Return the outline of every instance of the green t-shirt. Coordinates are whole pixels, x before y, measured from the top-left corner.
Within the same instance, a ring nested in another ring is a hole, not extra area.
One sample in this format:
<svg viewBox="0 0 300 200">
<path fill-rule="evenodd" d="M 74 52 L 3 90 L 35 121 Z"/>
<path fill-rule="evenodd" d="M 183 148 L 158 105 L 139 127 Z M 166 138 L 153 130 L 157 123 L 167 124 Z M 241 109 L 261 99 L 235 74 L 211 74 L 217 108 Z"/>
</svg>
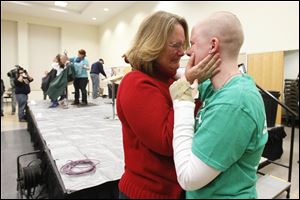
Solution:
<svg viewBox="0 0 300 200">
<path fill-rule="evenodd" d="M 186 192 L 186 197 L 199 199 L 226 198 L 257 198 L 256 187 L 256 176 L 257 168 L 263 149 L 268 137 L 265 116 L 264 104 L 261 96 L 257 89 L 253 80 L 250 76 L 246 75 L 234 77 L 219 90 L 215 90 L 210 80 L 205 82 L 199 86 L 199 90 L 200 98 L 203 103 L 201 108 L 197 115 L 195 125 L 195 133 L 192 145 L 192 152 L 200 159 L 208 165 L 221 172 L 214 180 L 201 189 Z"/>
</svg>

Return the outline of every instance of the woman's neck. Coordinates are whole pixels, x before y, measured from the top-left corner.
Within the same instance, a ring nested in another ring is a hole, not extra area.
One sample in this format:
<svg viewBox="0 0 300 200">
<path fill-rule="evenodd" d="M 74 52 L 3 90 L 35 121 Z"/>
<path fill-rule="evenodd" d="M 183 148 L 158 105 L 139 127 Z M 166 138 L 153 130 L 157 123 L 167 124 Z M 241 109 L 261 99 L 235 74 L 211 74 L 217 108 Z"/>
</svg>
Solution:
<svg viewBox="0 0 300 200">
<path fill-rule="evenodd" d="M 160 66 L 156 66 L 158 67 L 155 67 L 154 72 L 154 76 L 159 79 L 165 81 L 167 81 L 174 78 L 176 74 L 176 72 L 172 73 L 166 70 L 164 70 L 166 69 Z"/>
</svg>

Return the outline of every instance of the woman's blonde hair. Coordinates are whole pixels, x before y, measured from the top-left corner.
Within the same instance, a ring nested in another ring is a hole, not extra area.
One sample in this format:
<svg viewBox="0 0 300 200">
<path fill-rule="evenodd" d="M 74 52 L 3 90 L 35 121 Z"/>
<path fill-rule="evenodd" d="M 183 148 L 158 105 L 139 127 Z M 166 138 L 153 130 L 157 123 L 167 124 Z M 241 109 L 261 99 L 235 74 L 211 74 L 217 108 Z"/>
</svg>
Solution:
<svg viewBox="0 0 300 200">
<path fill-rule="evenodd" d="M 183 27 L 185 36 L 184 49 L 188 48 L 189 44 L 188 25 L 185 19 L 177 15 L 170 13 L 162 11 L 158 11 L 146 18 L 141 24 L 133 42 L 132 47 L 123 55 L 125 62 L 130 63 L 133 68 L 141 71 L 145 73 L 150 75 L 154 75 L 155 71 L 155 62 L 164 48 L 170 35 L 174 31 L 175 25 L 179 24 Z"/>
</svg>

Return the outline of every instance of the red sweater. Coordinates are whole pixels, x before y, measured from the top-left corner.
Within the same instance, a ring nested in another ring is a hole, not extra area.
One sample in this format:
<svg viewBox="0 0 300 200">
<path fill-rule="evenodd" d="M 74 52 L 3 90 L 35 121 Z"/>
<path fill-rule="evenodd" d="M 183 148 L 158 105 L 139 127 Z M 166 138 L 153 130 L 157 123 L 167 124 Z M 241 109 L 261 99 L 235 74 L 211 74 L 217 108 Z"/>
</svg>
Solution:
<svg viewBox="0 0 300 200">
<path fill-rule="evenodd" d="M 133 71 L 126 75 L 123 79 L 118 89 L 117 104 L 117 108 L 118 116 L 122 123 L 123 139 L 125 162 L 125 171 L 119 183 L 119 187 L 120 191 L 130 198 L 178 198 L 182 197 L 182 190 L 177 181 L 173 157 L 173 151 L 172 144 L 173 134 L 174 114 L 172 101 L 169 92 L 169 87 L 173 80 L 167 77 L 155 78 L 151 77 L 139 71 Z"/>
</svg>

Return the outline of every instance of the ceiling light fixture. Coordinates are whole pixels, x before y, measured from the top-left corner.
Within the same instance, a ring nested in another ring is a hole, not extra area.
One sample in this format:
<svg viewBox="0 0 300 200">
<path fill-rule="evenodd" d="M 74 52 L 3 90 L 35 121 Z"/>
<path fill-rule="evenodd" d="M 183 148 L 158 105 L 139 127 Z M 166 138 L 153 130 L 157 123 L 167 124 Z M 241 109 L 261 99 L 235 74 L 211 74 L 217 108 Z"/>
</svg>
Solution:
<svg viewBox="0 0 300 200">
<path fill-rule="evenodd" d="M 104 8 L 104 11 L 107 12 L 110 10 L 108 8 Z"/>
<path fill-rule="evenodd" d="M 53 8 L 49 8 L 49 10 L 63 13 L 68 13 L 68 11 L 61 9 Z"/>
<path fill-rule="evenodd" d="M 7 1 L 8 3 L 12 3 L 24 6 L 33 6 L 30 4 L 25 2 L 13 1 Z M 1 2 L 2 4 L 2 1 Z"/>
<path fill-rule="evenodd" d="M 92 20 L 96 20 L 96 17 L 93 17 Z"/>
<path fill-rule="evenodd" d="M 54 2 L 55 6 L 61 7 L 65 7 L 69 4 L 67 2 L 63 1 L 56 1 Z"/>
</svg>

